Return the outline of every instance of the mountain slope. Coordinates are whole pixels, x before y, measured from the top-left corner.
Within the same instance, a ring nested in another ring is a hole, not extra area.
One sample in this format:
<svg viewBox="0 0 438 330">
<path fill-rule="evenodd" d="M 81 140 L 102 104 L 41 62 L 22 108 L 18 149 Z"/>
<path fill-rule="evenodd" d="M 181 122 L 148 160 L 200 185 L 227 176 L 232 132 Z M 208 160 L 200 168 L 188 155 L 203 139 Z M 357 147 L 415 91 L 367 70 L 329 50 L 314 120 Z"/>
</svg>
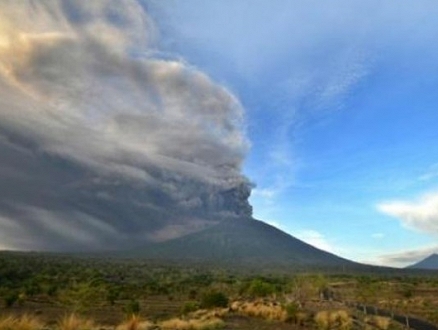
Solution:
<svg viewBox="0 0 438 330">
<path fill-rule="evenodd" d="M 407 267 L 407 268 L 414 269 L 434 269 L 438 270 L 438 254 L 433 254 L 414 264 Z"/>
<path fill-rule="evenodd" d="M 257 265 L 312 266 L 336 266 L 355 265 L 352 262 L 316 248 L 293 237 L 272 226 L 260 221 L 251 219 L 240 219 L 238 220 L 221 222 L 217 225 L 208 228 L 202 231 L 164 242 L 144 246 L 125 252 L 125 255 L 163 260 L 180 260 L 222 263 Z"/>
</svg>

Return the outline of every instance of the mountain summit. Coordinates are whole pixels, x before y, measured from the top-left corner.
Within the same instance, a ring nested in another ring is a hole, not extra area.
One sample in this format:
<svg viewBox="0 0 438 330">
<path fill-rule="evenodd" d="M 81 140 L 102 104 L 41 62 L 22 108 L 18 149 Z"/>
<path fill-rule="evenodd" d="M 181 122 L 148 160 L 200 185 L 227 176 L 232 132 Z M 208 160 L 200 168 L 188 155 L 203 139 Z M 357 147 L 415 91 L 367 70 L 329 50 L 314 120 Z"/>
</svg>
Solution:
<svg viewBox="0 0 438 330">
<path fill-rule="evenodd" d="M 433 254 L 414 264 L 407 267 L 407 268 L 416 269 L 427 269 L 434 270 L 434 269 L 438 270 L 438 254 Z"/>
</svg>

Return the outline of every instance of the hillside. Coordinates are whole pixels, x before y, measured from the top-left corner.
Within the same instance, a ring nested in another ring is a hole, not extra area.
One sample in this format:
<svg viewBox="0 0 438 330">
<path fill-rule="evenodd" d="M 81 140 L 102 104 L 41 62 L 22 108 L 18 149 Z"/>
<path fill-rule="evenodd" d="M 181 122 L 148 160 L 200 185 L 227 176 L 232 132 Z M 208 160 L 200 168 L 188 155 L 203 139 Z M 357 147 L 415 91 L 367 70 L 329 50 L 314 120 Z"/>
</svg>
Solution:
<svg viewBox="0 0 438 330">
<path fill-rule="evenodd" d="M 438 254 L 433 254 L 414 264 L 407 267 L 407 268 L 414 269 L 421 269 L 438 270 Z"/>
<path fill-rule="evenodd" d="M 356 265 L 350 261 L 318 249 L 276 228 L 258 220 L 245 219 L 224 221 L 215 226 L 206 229 L 202 231 L 164 242 L 146 245 L 124 252 L 125 256 L 136 257 L 142 257 L 161 260 L 181 260 L 205 262 L 241 264 L 248 265 L 261 265 L 329 267 L 337 266 Z"/>
</svg>

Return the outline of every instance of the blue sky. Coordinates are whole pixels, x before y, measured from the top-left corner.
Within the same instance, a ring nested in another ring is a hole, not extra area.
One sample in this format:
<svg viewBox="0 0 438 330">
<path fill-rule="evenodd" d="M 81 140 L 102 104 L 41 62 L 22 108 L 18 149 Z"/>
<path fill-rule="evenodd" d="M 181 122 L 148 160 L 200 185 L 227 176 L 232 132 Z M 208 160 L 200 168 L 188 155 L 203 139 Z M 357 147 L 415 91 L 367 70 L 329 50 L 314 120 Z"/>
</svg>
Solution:
<svg viewBox="0 0 438 330">
<path fill-rule="evenodd" d="M 255 217 L 275 225 L 298 237 L 348 258 L 366 262 L 405 265 L 438 249 L 438 95 L 436 91 L 438 84 L 438 24 L 436 20 L 438 9 L 433 1 L 384 2 L 376 1 L 305 1 L 188 1 L 144 1 L 159 30 L 157 47 L 160 51 L 178 57 L 207 74 L 237 96 L 245 109 L 248 137 L 252 145 L 245 163 L 245 173 L 257 186 L 251 197 Z"/>
</svg>

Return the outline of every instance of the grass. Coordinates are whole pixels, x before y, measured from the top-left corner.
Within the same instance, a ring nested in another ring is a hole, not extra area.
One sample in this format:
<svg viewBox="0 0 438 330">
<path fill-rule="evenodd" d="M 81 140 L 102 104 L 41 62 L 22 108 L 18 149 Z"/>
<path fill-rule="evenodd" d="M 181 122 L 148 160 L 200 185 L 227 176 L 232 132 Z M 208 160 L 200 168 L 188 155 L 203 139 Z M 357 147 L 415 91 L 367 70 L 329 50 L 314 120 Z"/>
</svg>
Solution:
<svg viewBox="0 0 438 330">
<path fill-rule="evenodd" d="M 369 317 L 367 321 L 369 323 L 375 327 L 380 330 L 387 330 L 389 327 L 391 323 L 391 319 L 386 317 L 378 316 L 371 316 L 373 317 Z"/>
<path fill-rule="evenodd" d="M 57 328 L 59 330 L 92 330 L 95 326 L 93 321 L 88 319 L 83 318 L 75 314 L 69 314 L 71 315 L 67 315 L 58 321 Z"/>
<path fill-rule="evenodd" d="M 196 315 L 186 319 L 175 318 L 161 322 L 157 325 L 149 321 L 140 319 L 138 316 L 133 316 L 115 328 L 117 330 L 146 330 L 158 328 L 164 330 L 210 330 L 223 328 L 225 325 L 224 321 L 214 315 L 223 313 L 222 309 L 217 311 L 201 311 Z M 0 318 L 0 330 L 41 330 L 45 329 L 60 330 L 95 330 L 103 328 L 96 325 L 91 320 L 80 317 L 75 314 L 68 315 L 59 320 L 55 328 L 50 328 L 46 326 L 37 318 L 26 314 L 20 317 L 6 316 Z"/>
<path fill-rule="evenodd" d="M 352 325 L 352 319 L 350 315 L 346 311 L 342 310 L 336 311 L 320 311 L 315 315 L 314 320 L 319 330 L 323 330 L 336 329 L 346 330 L 351 329 Z"/>
<path fill-rule="evenodd" d="M 329 328 L 330 323 L 329 318 L 329 312 L 327 311 L 320 311 L 315 315 L 314 320 L 319 330 L 328 330 Z"/>
<path fill-rule="evenodd" d="M 159 324 L 160 328 L 164 330 L 202 330 L 219 329 L 224 327 L 225 323 L 221 319 L 213 317 L 214 318 L 200 319 L 188 319 L 174 318 L 169 320 L 163 321 Z"/>
<path fill-rule="evenodd" d="M 123 323 L 118 326 L 117 326 L 116 330 L 147 330 L 153 327 L 155 325 L 151 322 L 146 320 L 141 320 L 138 316 L 134 315 L 133 316 Z"/>
<path fill-rule="evenodd" d="M 18 317 L 7 316 L 0 319 L 0 330 L 37 330 L 42 328 L 43 326 L 40 320 L 36 317 L 25 314 L 24 316 Z"/>
<path fill-rule="evenodd" d="M 281 305 L 270 302 L 259 301 L 251 302 L 242 302 L 236 301 L 231 304 L 231 309 L 239 314 L 247 316 L 254 317 L 262 318 L 266 320 L 277 321 L 286 321 L 288 318 L 288 314 L 284 308 Z"/>
</svg>

